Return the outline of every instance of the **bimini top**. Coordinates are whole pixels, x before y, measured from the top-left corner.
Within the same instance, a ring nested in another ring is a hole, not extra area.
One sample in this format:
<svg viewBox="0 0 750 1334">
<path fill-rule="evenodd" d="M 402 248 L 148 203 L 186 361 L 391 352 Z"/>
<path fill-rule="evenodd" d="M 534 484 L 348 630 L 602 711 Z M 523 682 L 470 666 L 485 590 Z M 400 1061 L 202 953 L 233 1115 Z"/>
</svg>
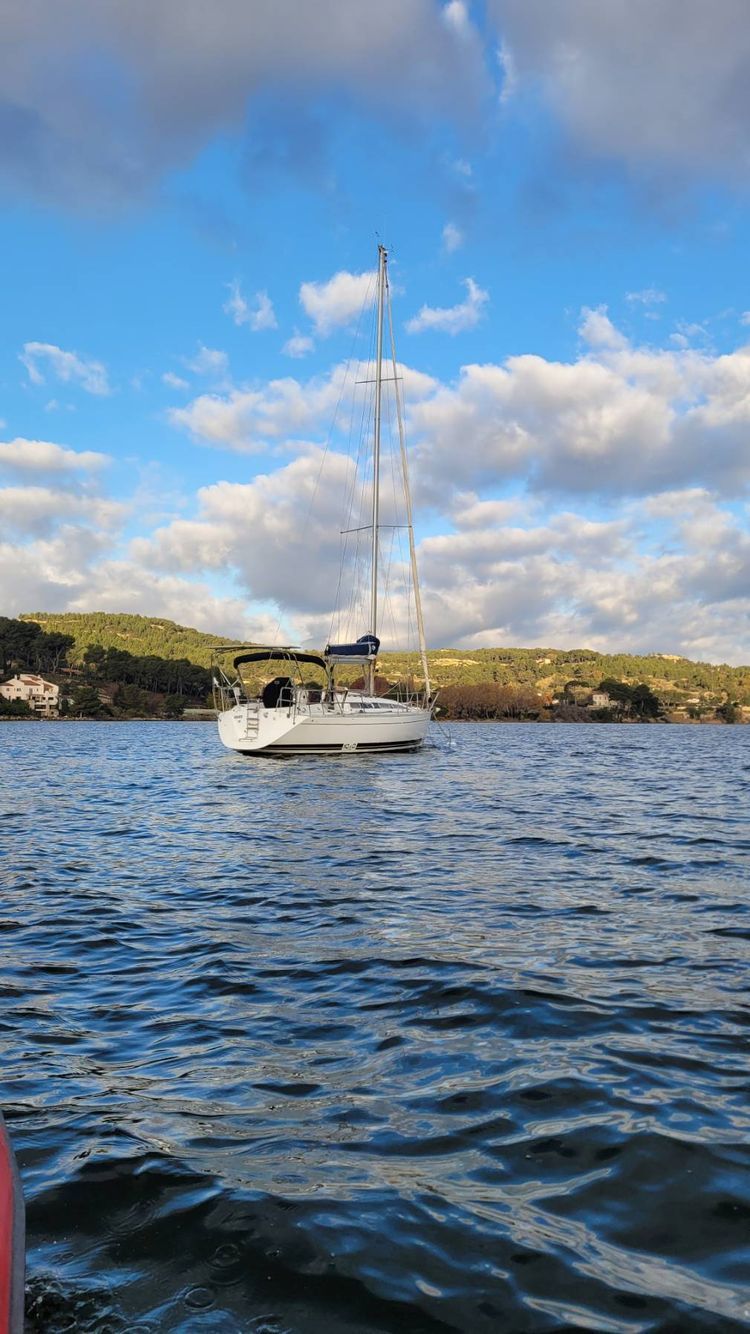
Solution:
<svg viewBox="0 0 750 1334">
<path fill-rule="evenodd" d="M 303 652 L 296 649 L 280 647 L 259 647 L 250 652 L 240 654 L 233 659 L 233 664 L 236 670 L 241 664 L 264 661 L 284 661 L 315 665 L 326 672 L 327 668 L 324 659 L 318 654 Z"/>
<path fill-rule="evenodd" d="M 372 661 L 376 658 L 380 645 L 380 641 L 374 634 L 364 634 L 353 644 L 327 645 L 324 651 L 325 660 L 329 663 L 365 664 Z"/>
</svg>

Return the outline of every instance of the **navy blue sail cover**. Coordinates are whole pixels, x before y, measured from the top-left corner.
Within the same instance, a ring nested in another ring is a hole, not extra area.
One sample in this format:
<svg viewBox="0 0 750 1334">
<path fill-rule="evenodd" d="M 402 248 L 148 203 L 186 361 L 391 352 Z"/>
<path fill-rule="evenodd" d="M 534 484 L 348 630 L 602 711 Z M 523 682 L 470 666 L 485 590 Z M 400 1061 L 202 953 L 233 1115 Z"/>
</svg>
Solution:
<svg viewBox="0 0 750 1334">
<path fill-rule="evenodd" d="M 380 646 L 380 641 L 374 634 L 364 634 L 353 644 L 327 645 L 324 651 L 325 659 L 352 663 L 365 662 L 376 657 Z"/>
</svg>

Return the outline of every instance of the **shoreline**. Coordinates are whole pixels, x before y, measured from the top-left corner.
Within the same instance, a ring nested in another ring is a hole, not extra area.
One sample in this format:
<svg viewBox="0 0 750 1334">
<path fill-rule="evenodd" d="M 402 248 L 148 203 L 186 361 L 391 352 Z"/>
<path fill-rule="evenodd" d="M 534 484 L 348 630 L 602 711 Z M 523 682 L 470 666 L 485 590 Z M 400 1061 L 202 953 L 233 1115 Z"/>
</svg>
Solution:
<svg viewBox="0 0 750 1334">
<path fill-rule="evenodd" d="M 705 718 L 701 719 L 679 718 L 604 720 L 571 720 L 547 718 L 538 719 L 502 718 L 441 718 L 432 720 L 439 726 L 472 724 L 485 726 L 543 725 L 561 727 L 575 726 L 596 727 L 630 727 L 677 726 L 700 727 L 710 726 L 727 727 L 741 727 L 749 725 L 743 721 L 730 723 L 718 718 Z M 155 724 L 165 723 L 174 724 L 215 723 L 218 715 L 200 717 L 162 718 L 150 716 L 110 717 L 22 717 L 9 715 L 0 717 L 0 725 L 16 723 L 69 724 L 87 723 L 108 724 L 148 723 Z"/>
</svg>

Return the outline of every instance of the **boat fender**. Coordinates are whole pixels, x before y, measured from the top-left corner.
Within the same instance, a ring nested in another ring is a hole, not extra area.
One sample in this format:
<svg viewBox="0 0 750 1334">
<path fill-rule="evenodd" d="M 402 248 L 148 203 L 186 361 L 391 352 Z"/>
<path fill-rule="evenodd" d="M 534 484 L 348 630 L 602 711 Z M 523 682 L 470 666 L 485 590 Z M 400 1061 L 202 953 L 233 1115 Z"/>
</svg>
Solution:
<svg viewBox="0 0 750 1334">
<path fill-rule="evenodd" d="M 25 1221 L 24 1206 L 19 1173 L 4 1121 L 0 1112 L 0 1334 L 22 1334 L 24 1322 L 24 1294 L 25 1272 L 24 1255 Z"/>
</svg>

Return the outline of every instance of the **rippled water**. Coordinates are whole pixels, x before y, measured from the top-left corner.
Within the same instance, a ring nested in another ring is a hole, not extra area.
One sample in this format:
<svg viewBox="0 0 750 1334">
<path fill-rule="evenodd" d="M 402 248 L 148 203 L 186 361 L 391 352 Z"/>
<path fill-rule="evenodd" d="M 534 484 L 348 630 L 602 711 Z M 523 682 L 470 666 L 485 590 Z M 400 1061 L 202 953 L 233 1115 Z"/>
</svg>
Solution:
<svg viewBox="0 0 750 1334">
<path fill-rule="evenodd" d="M 221 750 L 211 724 L 5 724 L 1 726 L 0 1094 L 21 1166 L 27 1200 L 29 1329 L 36 1331 L 244 1331 L 303 1334 L 388 1331 L 712 1330 L 737 1328 L 750 1317 L 748 869 L 750 865 L 750 728 L 691 727 L 455 726 L 453 748 L 406 756 L 248 760 Z"/>
</svg>

